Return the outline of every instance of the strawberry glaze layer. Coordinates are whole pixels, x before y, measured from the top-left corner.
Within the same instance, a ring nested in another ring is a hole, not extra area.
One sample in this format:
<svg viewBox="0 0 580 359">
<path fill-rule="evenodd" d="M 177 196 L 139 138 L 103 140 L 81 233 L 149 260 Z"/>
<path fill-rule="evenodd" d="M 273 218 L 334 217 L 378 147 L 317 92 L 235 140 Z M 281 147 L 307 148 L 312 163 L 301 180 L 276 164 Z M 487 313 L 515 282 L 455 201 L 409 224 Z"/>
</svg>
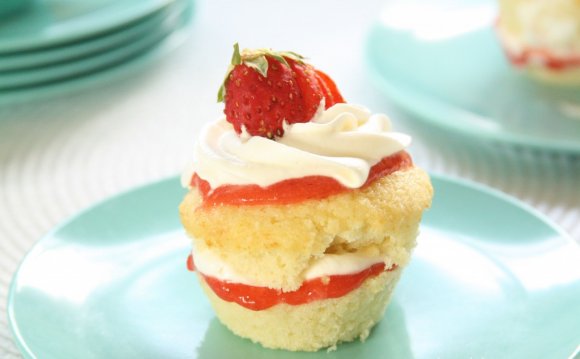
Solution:
<svg viewBox="0 0 580 359">
<path fill-rule="evenodd" d="M 295 291 L 289 292 L 283 292 L 279 290 L 266 287 L 259 287 L 236 283 L 222 281 L 216 278 L 199 273 L 215 294 L 223 300 L 229 302 L 234 302 L 248 309 L 256 311 L 264 310 L 278 304 L 285 303 L 291 305 L 297 305 L 306 304 L 315 301 L 334 298 L 339 298 L 360 287 L 365 280 L 377 276 L 385 271 L 392 271 L 396 269 L 396 264 L 386 270 L 384 263 L 377 263 L 357 273 L 345 275 L 333 275 L 322 278 L 317 278 L 305 281 L 300 288 Z M 187 261 L 187 266 L 190 271 L 194 271 L 195 267 L 193 258 L 190 254 Z"/>
<path fill-rule="evenodd" d="M 279 205 L 296 203 L 307 200 L 316 199 L 321 199 L 351 190 L 332 178 L 323 176 L 309 176 L 281 181 L 266 187 L 261 187 L 257 185 L 223 185 L 213 189 L 207 181 L 194 174 L 191 180 L 191 186 L 197 188 L 203 197 L 203 207 L 210 207 L 222 205 L 261 205 L 274 204 Z M 366 187 L 376 180 L 399 170 L 410 168 L 413 164 L 410 155 L 405 151 L 400 151 L 392 155 L 385 157 L 371 168 L 367 179 L 362 188 Z"/>
<path fill-rule="evenodd" d="M 541 59 L 543 66 L 555 71 L 561 71 L 570 68 L 580 66 L 580 56 L 560 57 L 552 55 L 550 51 L 541 49 L 527 49 L 518 54 L 505 50 L 511 62 L 516 66 L 524 66 L 530 63 L 535 59 Z"/>
</svg>

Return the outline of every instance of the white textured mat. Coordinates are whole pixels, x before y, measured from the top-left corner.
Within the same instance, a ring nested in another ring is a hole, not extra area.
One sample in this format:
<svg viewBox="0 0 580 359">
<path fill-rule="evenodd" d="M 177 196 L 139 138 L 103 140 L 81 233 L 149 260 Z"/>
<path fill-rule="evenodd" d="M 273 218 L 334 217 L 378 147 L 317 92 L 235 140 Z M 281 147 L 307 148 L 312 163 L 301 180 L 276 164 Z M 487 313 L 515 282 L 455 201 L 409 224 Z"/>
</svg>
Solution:
<svg viewBox="0 0 580 359">
<path fill-rule="evenodd" d="M 150 68 L 148 72 L 92 90 L 38 103 L 0 107 L 0 358 L 20 357 L 11 337 L 6 320 L 6 298 L 11 277 L 22 257 L 35 242 L 54 226 L 77 211 L 106 197 L 137 185 L 179 173 L 188 160 L 200 126 L 220 115 L 221 106 L 215 103 L 216 93 L 231 54 L 231 45 L 238 40 L 242 47 L 271 47 L 294 50 L 309 56 L 315 64 L 333 76 L 348 101 L 368 106 L 372 111 L 390 113 L 396 128 L 408 129 L 415 137 L 411 152 L 419 165 L 431 171 L 472 179 L 500 189 L 522 199 L 564 227 L 576 240 L 580 241 L 580 160 L 551 155 L 520 152 L 485 150 L 468 151 L 454 144 L 439 142 L 406 126 L 403 115 L 396 115 L 366 77 L 362 52 L 366 31 L 382 5 L 381 1 L 368 2 L 362 10 L 355 2 L 338 1 L 307 2 L 284 9 L 284 16 L 271 20 L 269 14 L 279 14 L 279 3 L 262 0 L 252 3 L 254 10 L 248 11 L 242 6 L 248 2 L 206 1 L 197 2 L 191 38 L 185 46 Z"/>
</svg>

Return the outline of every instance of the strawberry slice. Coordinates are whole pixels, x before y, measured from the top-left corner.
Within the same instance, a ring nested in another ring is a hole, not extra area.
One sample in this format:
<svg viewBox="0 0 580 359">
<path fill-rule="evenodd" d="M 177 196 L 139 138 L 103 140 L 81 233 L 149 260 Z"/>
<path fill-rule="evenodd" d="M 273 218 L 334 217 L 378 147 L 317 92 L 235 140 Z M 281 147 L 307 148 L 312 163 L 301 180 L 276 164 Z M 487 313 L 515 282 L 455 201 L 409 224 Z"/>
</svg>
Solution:
<svg viewBox="0 0 580 359">
<path fill-rule="evenodd" d="M 296 75 L 295 77 L 301 92 L 303 104 L 305 110 L 304 114 L 305 118 L 300 121 L 295 122 L 308 122 L 314 115 L 320 105 L 321 100 L 325 97 L 323 89 L 320 85 L 315 72 L 311 65 L 290 60 L 289 63 L 292 70 Z"/>
<path fill-rule="evenodd" d="M 324 90 L 325 101 L 326 105 L 325 107 L 326 109 L 337 103 L 343 103 L 345 102 L 336 85 L 332 79 L 325 73 L 319 70 L 315 70 L 318 80 L 321 86 Z"/>
</svg>

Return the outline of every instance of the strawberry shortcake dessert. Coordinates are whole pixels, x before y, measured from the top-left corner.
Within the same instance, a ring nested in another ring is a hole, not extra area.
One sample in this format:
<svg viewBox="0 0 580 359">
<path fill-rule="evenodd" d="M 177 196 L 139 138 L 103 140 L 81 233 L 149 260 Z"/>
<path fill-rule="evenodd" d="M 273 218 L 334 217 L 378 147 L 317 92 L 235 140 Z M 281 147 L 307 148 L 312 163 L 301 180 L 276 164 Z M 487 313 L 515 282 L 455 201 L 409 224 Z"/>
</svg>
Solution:
<svg viewBox="0 0 580 359">
<path fill-rule="evenodd" d="M 330 77 L 307 63 L 303 57 L 293 52 L 279 52 L 266 49 L 240 51 L 236 43 L 233 56 L 217 98 L 225 103 L 224 117 L 205 126 L 195 148 L 192 166 L 184 172 L 183 183 L 189 190 L 180 206 L 181 220 L 194 245 L 187 262 L 189 269 L 195 272 L 220 321 L 234 333 L 267 347 L 298 351 L 314 351 L 358 338 L 363 341 L 382 316 L 403 269 L 408 263 L 414 247 L 423 211 L 430 206 L 433 192 L 428 175 L 414 165 L 410 156 L 405 150 L 410 143 L 410 136 L 392 131 L 389 118 L 382 114 L 371 114 L 366 108 L 346 103 Z"/>
<path fill-rule="evenodd" d="M 526 69 L 535 77 L 552 83 L 569 84 L 580 84 L 580 0 L 500 0 L 500 13 L 497 25 L 497 31 L 508 57 L 515 66 Z"/>
</svg>

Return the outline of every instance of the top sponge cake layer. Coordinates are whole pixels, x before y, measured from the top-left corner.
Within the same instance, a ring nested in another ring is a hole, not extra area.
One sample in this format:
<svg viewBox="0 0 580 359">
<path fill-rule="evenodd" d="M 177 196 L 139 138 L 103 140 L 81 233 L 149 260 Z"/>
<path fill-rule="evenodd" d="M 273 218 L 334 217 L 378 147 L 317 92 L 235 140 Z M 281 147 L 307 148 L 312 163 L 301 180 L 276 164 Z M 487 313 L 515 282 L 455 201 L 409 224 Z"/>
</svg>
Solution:
<svg viewBox="0 0 580 359">
<path fill-rule="evenodd" d="M 234 271 L 259 285 L 290 291 L 298 289 L 303 281 L 305 271 L 313 261 L 325 253 L 358 252 L 384 256 L 392 264 L 405 265 L 414 246 L 422 211 L 430 205 L 433 191 L 427 174 L 419 168 L 412 167 L 394 173 L 377 180 L 366 188 L 349 191 L 320 200 L 308 200 L 297 204 L 201 207 L 202 199 L 195 187 L 188 193 L 180 206 L 180 216 L 188 234 L 193 237 L 195 247 L 210 250 L 229 265 Z"/>
</svg>

